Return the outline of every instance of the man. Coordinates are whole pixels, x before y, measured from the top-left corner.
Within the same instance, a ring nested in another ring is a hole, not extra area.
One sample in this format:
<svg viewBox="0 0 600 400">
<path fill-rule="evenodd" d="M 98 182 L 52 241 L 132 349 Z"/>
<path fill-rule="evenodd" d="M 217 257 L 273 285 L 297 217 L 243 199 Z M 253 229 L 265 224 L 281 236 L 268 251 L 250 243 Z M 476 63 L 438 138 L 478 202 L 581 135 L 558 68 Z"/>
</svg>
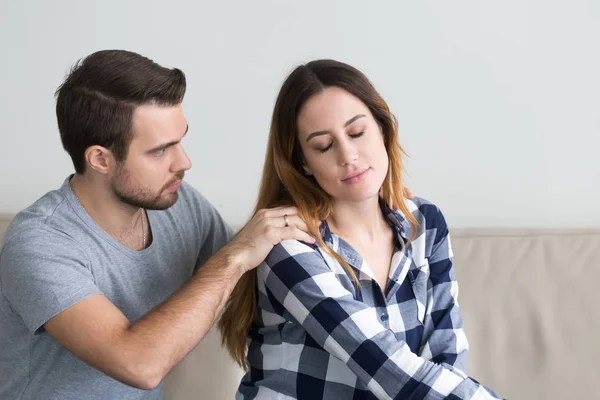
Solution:
<svg viewBox="0 0 600 400">
<path fill-rule="evenodd" d="M 75 66 L 57 92 L 57 120 L 63 146 L 73 161 L 75 172 L 56 190 L 49 192 L 15 217 L 6 234 L 0 253 L 0 399 L 161 399 L 163 377 L 206 335 L 241 275 L 261 263 L 273 246 L 286 238 L 314 242 L 294 208 L 279 208 L 260 211 L 236 237 L 212 205 L 182 179 L 192 164 L 180 144 L 188 128 L 181 106 L 186 87 L 184 74 L 180 70 L 165 68 L 138 54 L 119 50 L 94 52 Z"/>
</svg>

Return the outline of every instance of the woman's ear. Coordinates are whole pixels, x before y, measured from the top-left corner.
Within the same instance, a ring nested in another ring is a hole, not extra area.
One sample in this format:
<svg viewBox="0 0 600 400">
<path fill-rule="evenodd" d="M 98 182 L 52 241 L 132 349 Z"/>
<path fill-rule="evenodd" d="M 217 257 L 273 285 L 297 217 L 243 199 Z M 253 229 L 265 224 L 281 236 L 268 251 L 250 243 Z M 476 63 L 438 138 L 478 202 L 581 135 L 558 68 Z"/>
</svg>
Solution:
<svg viewBox="0 0 600 400">
<path fill-rule="evenodd" d="M 303 170 L 306 175 L 311 176 L 312 176 L 312 173 L 308 167 L 304 164 L 303 163 L 302 168 Z"/>
</svg>

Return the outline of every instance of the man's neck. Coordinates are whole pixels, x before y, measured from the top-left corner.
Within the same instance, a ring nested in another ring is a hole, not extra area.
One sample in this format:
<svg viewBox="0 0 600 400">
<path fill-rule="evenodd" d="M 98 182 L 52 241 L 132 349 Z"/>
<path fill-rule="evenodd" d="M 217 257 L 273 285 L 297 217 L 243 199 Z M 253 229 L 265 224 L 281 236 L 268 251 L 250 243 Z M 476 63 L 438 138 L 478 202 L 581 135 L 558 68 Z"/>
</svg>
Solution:
<svg viewBox="0 0 600 400">
<path fill-rule="evenodd" d="M 140 236 L 140 228 L 141 218 L 144 214 L 142 209 L 122 202 L 113 194 L 109 187 L 105 184 L 75 173 L 70 182 L 71 188 L 81 205 L 94 221 L 104 230 L 119 241 L 133 233 L 137 232 L 136 236 Z"/>
</svg>

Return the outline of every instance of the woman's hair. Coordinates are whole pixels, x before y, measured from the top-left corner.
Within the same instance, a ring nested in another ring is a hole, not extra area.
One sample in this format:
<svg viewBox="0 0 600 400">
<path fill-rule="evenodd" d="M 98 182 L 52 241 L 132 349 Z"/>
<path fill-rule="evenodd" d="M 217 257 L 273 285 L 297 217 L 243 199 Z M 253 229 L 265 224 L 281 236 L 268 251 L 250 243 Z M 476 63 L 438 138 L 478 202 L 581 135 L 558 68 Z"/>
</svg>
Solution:
<svg viewBox="0 0 600 400">
<path fill-rule="evenodd" d="M 322 249 L 338 260 L 358 286 L 358 281 L 351 267 L 325 244 L 320 234 L 320 223 L 332 214 L 332 199 L 318 184 L 314 178 L 303 173 L 303 156 L 298 138 L 298 115 L 308 100 L 330 86 L 341 88 L 361 100 L 368 108 L 381 129 L 389 161 L 388 172 L 379 193 L 390 208 L 400 210 L 413 226 L 413 235 L 416 230 L 417 222 L 405 204 L 404 196 L 402 156 L 404 152 L 398 141 L 397 122 L 386 103 L 365 75 L 354 67 L 334 60 L 316 60 L 295 68 L 285 81 L 280 91 L 274 108 L 259 194 L 255 211 L 278 206 L 294 206 L 298 208 L 310 231 Z M 229 299 L 218 325 L 222 335 L 222 341 L 234 360 L 246 369 L 247 334 L 255 318 L 256 306 L 256 270 L 253 269 L 242 276 Z"/>
</svg>

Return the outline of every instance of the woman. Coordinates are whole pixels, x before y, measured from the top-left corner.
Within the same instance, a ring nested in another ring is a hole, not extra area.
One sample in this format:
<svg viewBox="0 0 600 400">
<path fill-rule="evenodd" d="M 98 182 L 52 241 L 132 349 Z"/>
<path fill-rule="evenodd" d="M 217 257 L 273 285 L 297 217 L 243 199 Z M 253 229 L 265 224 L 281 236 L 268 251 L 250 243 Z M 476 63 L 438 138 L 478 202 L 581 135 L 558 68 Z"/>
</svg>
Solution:
<svg viewBox="0 0 600 400">
<path fill-rule="evenodd" d="M 237 398 L 360 399 L 419 398 L 492 399 L 498 396 L 466 375 L 467 342 L 457 301 L 457 290 L 447 225 L 437 206 L 421 199 L 406 200 L 403 195 L 402 149 L 398 142 L 396 121 L 385 102 L 363 74 L 351 66 L 331 60 L 317 60 L 296 68 L 282 86 L 274 110 L 257 209 L 294 205 L 317 240 L 315 244 L 287 240 L 276 246 L 262 265 L 245 275 L 236 288 L 219 323 L 225 345 L 235 360 L 249 370 L 240 384 Z M 281 223 L 287 226 L 299 216 L 284 216 Z"/>
</svg>

